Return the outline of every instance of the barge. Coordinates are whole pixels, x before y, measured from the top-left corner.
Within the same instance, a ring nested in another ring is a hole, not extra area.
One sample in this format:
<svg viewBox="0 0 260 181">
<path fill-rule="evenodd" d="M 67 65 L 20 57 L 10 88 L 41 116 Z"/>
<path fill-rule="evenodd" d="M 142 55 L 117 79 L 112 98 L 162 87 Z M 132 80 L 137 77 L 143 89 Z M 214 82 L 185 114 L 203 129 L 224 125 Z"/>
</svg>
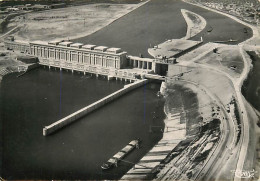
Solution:
<svg viewBox="0 0 260 181">
<path fill-rule="evenodd" d="M 106 170 L 114 166 L 118 167 L 117 166 L 118 161 L 119 161 L 123 158 L 134 149 L 137 148 L 139 148 L 140 140 L 138 139 L 134 140 L 133 140 L 126 146 L 120 151 L 117 153 L 105 163 L 102 164 L 101 168 L 104 170 Z"/>
</svg>

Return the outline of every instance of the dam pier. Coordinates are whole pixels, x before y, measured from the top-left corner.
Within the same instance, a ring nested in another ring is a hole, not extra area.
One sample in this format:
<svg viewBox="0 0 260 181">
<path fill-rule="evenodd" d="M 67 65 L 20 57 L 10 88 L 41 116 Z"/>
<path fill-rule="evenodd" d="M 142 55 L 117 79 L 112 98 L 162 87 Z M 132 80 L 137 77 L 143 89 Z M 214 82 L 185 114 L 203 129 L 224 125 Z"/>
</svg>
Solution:
<svg viewBox="0 0 260 181">
<path fill-rule="evenodd" d="M 5 46 L 8 50 L 12 50 L 16 51 L 37 57 L 39 60 L 39 64 L 44 66 L 57 68 L 61 70 L 63 69 L 80 72 L 87 73 L 98 76 L 106 76 L 107 80 L 118 79 L 128 81 L 132 84 L 125 85 L 125 87 L 91 104 L 43 128 L 43 136 L 46 136 L 56 131 L 86 115 L 117 98 L 136 88 L 143 86 L 153 79 L 161 81 L 165 81 L 165 76 L 168 71 L 168 66 L 177 63 L 176 59 L 191 50 L 202 44 L 203 41 L 180 40 L 176 39 L 165 42 L 176 47 L 173 51 L 165 50 L 169 52 L 167 56 L 161 56 L 159 55 L 154 58 L 144 58 L 142 55 L 136 56 L 127 55 L 127 52 L 121 50 L 121 48 L 114 48 L 116 47 L 109 48 L 105 46 L 98 46 L 90 44 L 83 45 L 82 43 L 75 43 L 68 41 L 50 41 L 52 42 L 36 41 L 27 43 L 23 42 L 15 41 L 13 37 L 8 37 L 4 42 Z M 176 46 L 181 44 L 183 46 Z"/>
<path fill-rule="evenodd" d="M 123 88 L 101 99 L 69 115 L 64 118 L 59 120 L 48 126 L 45 126 L 43 129 L 43 136 L 46 136 L 56 131 L 73 122 L 74 122 L 80 118 L 87 115 L 88 114 L 99 108 L 112 101 L 116 99 L 130 91 L 134 89 L 142 86 L 148 83 L 150 81 L 146 79 L 142 80 L 139 80 L 131 84 L 127 85 Z"/>
</svg>

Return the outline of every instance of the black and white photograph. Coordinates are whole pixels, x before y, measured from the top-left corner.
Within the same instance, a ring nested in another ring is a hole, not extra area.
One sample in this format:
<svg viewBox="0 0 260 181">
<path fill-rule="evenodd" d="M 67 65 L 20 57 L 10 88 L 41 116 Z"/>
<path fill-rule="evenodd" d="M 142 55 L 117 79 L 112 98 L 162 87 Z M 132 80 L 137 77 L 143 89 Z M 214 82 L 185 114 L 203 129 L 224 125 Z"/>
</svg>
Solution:
<svg viewBox="0 0 260 181">
<path fill-rule="evenodd" d="M 171 181 L 260 181 L 260 0 L 0 0 L 0 180 L 138 180 Z"/>
</svg>

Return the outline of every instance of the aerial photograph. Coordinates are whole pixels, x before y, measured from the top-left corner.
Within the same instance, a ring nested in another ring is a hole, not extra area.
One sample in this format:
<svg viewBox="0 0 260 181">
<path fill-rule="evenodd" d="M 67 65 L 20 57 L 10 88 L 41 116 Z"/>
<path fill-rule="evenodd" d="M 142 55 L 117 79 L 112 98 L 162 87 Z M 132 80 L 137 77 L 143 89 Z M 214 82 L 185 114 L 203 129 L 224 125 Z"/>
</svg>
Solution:
<svg viewBox="0 0 260 181">
<path fill-rule="evenodd" d="M 112 180 L 215 181 L 260 181 L 260 0 L 0 0 L 0 180 Z"/>
</svg>

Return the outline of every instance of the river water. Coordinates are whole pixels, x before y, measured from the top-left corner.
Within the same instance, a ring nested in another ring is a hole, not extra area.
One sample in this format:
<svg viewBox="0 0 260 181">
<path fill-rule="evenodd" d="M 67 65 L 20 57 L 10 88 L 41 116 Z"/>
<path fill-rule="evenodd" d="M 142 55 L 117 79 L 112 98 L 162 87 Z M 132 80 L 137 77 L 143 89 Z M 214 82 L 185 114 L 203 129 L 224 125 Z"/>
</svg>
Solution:
<svg viewBox="0 0 260 181">
<path fill-rule="evenodd" d="M 155 126 L 164 126 L 163 120 L 165 116 L 163 110 L 164 100 L 155 96 L 160 87 L 160 84 L 152 83 L 137 89 L 114 101 L 68 126 L 54 134 L 46 137 L 42 136 L 42 128 L 75 111 L 123 87 L 124 83 L 120 81 L 108 81 L 103 77 L 98 78 L 71 72 L 61 71 L 40 68 L 29 72 L 23 76 L 17 78 L 17 73 L 10 74 L 4 77 L 1 83 L 1 90 L 0 94 L 1 100 L 1 123 L 2 173 L 2 177 L 6 179 L 119 179 L 133 165 L 121 162 L 119 167 L 105 172 L 101 170 L 100 166 L 132 140 L 136 138 L 141 138 L 142 142 L 141 149 L 135 150 L 128 156 L 124 159 L 131 162 L 136 162 L 156 144 L 161 138 L 163 134 L 159 131 L 149 132 L 150 125 Z M 159 115 L 153 119 L 154 114 Z"/>
<path fill-rule="evenodd" d="M 250 104 L 256 109 L 259 111 L 260 111 L 260 57 L 255 52 L 251 51 L 252 52 L 248 52 L 252 60 L 253 67 L 249 74 L 247 79 L 244 83 L 242 87 L 242 92 L 245 97 Z"/>
</svg>

